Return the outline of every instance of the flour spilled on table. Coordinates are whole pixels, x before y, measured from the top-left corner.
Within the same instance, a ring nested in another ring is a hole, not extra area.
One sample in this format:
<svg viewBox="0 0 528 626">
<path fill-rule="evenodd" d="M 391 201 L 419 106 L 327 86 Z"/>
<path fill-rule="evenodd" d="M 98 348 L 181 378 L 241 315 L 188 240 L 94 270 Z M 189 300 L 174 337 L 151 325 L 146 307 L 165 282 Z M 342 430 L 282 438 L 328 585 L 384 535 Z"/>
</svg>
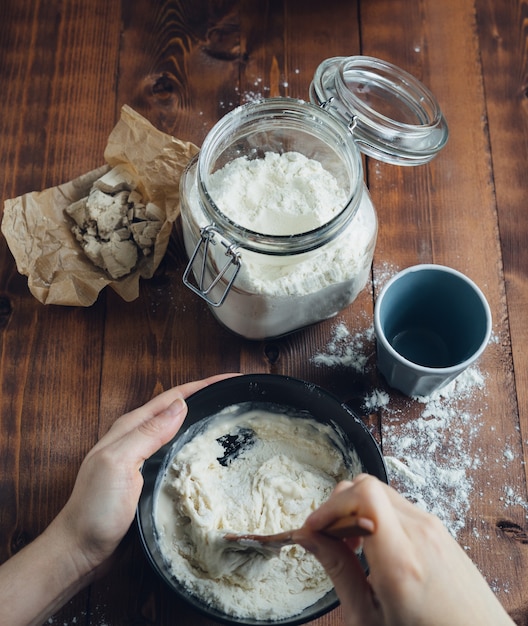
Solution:
<svg viewBox="0 0 528 626">
<path fill-rule="evenodd" d="M 427 397 L 420 397 L 413 400 L 422 404 L 420 417 L 403 422 L 400 415 L 391 413 L 389 404 L 384 405 L 388 412 L 388 421 L 382 432 L 385 457 L 391 480 L 397 484 L 401 493 L 410 500 L 441 519 L 453 536 L 457 536 L 460 530 L 465 527 L 470 504 L 470 495 L 474 487 L 471 471 L 479 466 L 481 460 L 470 453 L 481 426 L 481 413 L 471 414 L 465 410 L 460 400 L 485 396 L 485 378 L 474 365 L 444 388 Z M 376 408 L 371 397 L 365 400 L 366 408 L 372 409 Z"/>
<path fill-rule="evenodd" d="M 384 419 L 381 436 L 390 482 L 406 497 L 424 509 L 438 516 L 454 537 L 465 527 L 470 504 L 470 495 L 475 487 L 471 471 L 480 466 L 481 460 L 469 451 L 476 448 L 475 442 L 482 425 L 482 412 L 486 405 L 486 377 L 477 366 L 472 366 L 444 388 L 428 396 L 407 399 L 408 406 L 418 403 L 420 407 L 420 416 L 407 420 L 400 401 L 397 408 L 392 404 L 390 393 L 384 389 L 373 389 L 363 400 L 363 408 L 368 413 L 383 409 Z M 312 356 L 312 362 L 318 366 L 350 367 L 359 373 L 366 373 L 375 367 L 374 329 L 370 327 L 361 333 L 352 334 L 342 322 L 333 327 L 332 337 L 322 352 Z M 469 399 L 473 406 L 482 407 L 477 412 L 469 413 L 465 405 Z"/>
<path fill-rule="evenodd" d="M 371 345 L 374 338 L 374 329 L 372 326 L 364 332 L 359 332 L 352 335 L 344 323 L 335 326 L 333 330 L 333 336 L 325 348 L 324 352 L 318 353 L 312 357 L 312 362 L 319 366 L 333 367 L 331 366 L 349 367 L 360 373 L 365 372 L 372 352 L 373 348 L 369 351 L 367 346 Z"/>
<path fill-rule="evenodd" d="M 53 616 L 48 619 L 44 624 L 48 625 L 59 626 L 75 626 L 79 624 L 85 624 L 89 614 L 85 611 L 82 611 L 79 617 L 74 616 L 74 617 L 68 620 L 58 617 Z M 95 618 L 98 621 L 94 621 L 94 615 L 92 613 L 90 616 L 90 624 L 93 624 L 93 626 L 110 626 L 110 623 L 104 618 Z"/>
</svg>

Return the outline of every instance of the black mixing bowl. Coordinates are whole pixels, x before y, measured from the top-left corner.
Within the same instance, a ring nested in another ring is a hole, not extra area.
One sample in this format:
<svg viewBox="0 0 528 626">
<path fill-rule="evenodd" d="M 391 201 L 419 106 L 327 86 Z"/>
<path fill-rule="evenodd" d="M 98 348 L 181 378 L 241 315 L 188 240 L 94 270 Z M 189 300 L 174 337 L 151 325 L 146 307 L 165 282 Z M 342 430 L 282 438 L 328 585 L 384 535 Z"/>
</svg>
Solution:
<svg viewBox="0 0 528 626">
<path fill-rule="evenodd" d="M 179 596 L 209 618 L 225 624 L 255 626 L 285 625 L 292 626 L 314 620 L 337 606 L 338 600 L 333 590 L 297 615 L 284 619 L 271 621 L 267 620 L 243 619 L 225 614 L 190 593 L 172 574 L 160 550 L 154 520 L 154 508 L 156 495 L 168 465 L 175 454 L 186 442 L 201 430 L 201 422 L 232 405 L 250 403 L 252 407 L 266 409 L 272 412 L 283 412 L 307 417 L 337 427 L 356 451 L 361 461 L 363 471 L 388 482 L 385 464 L 377 443 L 359 418 L 333 395 L 313 384 L 290 377 L 266 374 L 257 374 L 233 377 L 213 384 L 196 393 L 187 399 L 188 415 L 180 430 L 174 438 L 143 464 L 144 485 L 137 512 L 137 521 L 143 547 L 153 568 L 165 583 Z"/>
</svg>

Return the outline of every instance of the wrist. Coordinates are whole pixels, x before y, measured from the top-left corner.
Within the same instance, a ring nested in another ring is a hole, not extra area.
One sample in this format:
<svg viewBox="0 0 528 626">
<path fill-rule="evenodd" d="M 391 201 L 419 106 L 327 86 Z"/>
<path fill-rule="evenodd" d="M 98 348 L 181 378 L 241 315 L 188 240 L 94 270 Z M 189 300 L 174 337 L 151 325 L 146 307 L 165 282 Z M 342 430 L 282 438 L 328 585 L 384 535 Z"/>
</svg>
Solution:
<svg viewBox="0 0 528 626">
<path fill-rule="evenodd" d="M 55 555 L 61 555 L 60 558 L 66 582 L 79 585 L 79 588 L 89 584 L 102 574 L 103 563 L 93 555 L 82 543 L 82 539 L 77 532 L 75 524 L 69 518 L 66 511 L 62 510 L 46 529 L 42 536 L 53 550 Z"/>
<path fill-rule="evenodd" d="M 39 536 L 10 559 L 0 566 L 0 624 L 15 624 L 36 625 L 41 624 L 52 615 L 79 591 L 95 579 L 98 568 L 91 565 L 72 540 L 71 535 L 63 525 L 63 520 L 58 518 Z M 28 593 L 21 594 L 19 589 L 25 589 Z"/>
</svg>

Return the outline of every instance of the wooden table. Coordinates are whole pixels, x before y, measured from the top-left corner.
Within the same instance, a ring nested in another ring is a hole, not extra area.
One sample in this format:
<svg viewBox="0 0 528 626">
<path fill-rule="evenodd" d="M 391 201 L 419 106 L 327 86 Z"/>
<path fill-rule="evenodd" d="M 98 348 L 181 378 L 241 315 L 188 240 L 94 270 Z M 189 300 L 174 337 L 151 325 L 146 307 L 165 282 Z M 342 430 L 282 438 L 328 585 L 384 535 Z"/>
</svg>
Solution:
<svg viewBox="0 0 528 626">
<path fill-rule="evenodd" d="M 415 75 L 436 94 L 450 126 L 448 146 L 428 165 L 408 169 L 366 160 L 366 178 L 381 221 L 371 281 L 359 298 L 336 318 L 276 341 L 249 342 L 232 335 L 215 322 L 206 305 L 181 284 L 186 261 L 177 224 L 166 257 L 152 281 L 143 281 L 139 299 L 127 304 L 108 288 L 90 308 L 43 306 L 28 292 L 27 279 L 19 274 L 4 238 L 0 238 L 0 555 L 3 561 L 40 532 L 64 504 L 83 456 L 119 415 L 174 384 L 228 370 L 288 374 L 318 383 L 358 409 L 388 456 L 396 454 L 399 432 L 424 418 L 424 405 L 388 389 L 374 367 L 372 329 L 373 302 L 387 276 L 410 265 L 427 261 L 449 265 L 469 275 L 485 292 L 494 317 L 493 338 L 478 365 L 485 386 L 457 402 L 461 417 L 456 450 L 470 460 L 464 474 L 473 484 L 458 537 L 518 624 L 528 624 L 528 553 L 525 449 L 528 442 L 528 332 L 528 219 L 526 215 L 528 136 L 526 28 L 528 5 L 520 0 L 363 0 L 325 0 L 184 2 L 136 0 L 128 2 L 6 0 L 0 10 L 0 67 L 1 187 L 3 200 L 63 183 L 103 164 L 103 150 L 123 104 L 129 104 L 161 130 L 200 145 L 211 126 L 234 106 L 259 96 L 289 96 L 307 99 L 309 83 L 318 64 L 327 57 L 360 54 L 382 57 Z M 133 529 L 125 541 L 122 556 L 108 576 L 77 596 L 50 622 L 54 624 L 209 624 L 207 620 L 177 602 L 152 574 Z M 328 353 L 339 329 L 349 331 L 348 341 L 369 358 L 363 370 L 338 360 L 337 365 L 320 365 L 315 355 Z M 343 623 L 339 608 L 316 623 L 336 626 Z M 390 401 L 367 404 L 364 400 L 382 389 Z M 446 432 L 444 454 L 452 433 Z"/>
</svg>

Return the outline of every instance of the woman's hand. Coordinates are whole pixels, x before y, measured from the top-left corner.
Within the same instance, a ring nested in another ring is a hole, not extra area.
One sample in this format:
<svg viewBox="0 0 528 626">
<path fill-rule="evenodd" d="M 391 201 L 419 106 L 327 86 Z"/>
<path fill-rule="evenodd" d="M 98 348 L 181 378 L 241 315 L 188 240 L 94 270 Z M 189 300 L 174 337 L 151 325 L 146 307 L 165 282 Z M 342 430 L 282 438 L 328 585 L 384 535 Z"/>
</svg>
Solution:
<svg viewBox="0 0 528 626">
<path fill-rule="evenodd" d="M 114 552 L 133 521 L 143 482 L 140 470 L 142 463 L 175 435 L 187 414 L 185 398 L 209 384 L 234 374 L 217 376 L 173 388 L 161 394 L 143 406 L 120 417 L 87 455 L 81 466 L 70 498 L 62 510 L 45 531 L 31 543 L 0 566 L 0 625 L 23 626 L 40 624 L 107 567 Z"/>
<path fill-rule="evenodd" d="M 132 523 L 144 481 L 140 469 L 144 461 L 171 439 L 177 433 L 187 413 L 185 398 L 208 385 L 230 375 L 221 375 L 175 387 L 161 394 L 142 406 L 120 417 L 88 454 L 81 465 L 70 499 L 52 524 L 61 527 L 62 531 L 76 547 L 75 554 L 86 561 L 79 566 L 92 570 L 105 563 L 112 554 Z"/>
<path fill-rule="evenodd" d="M 509 626 L 513 623 L 475 566 L 437 518 L 421 510 L 406 500 L 393 489 L 372 476 L 360 475 L 351 482 L 340 483 L 328 501 L 310 516 L 295 539 L 318 558 L 332 579 L 342 604 L 346 622 L 350 626 L 410 626 L 428 624 L 432 626 L 466 626 L 473 623 L 482 626 Z M 336 519 L 349 514 L 354 514 L 373 522 L 373 533 L 361 539 L 370 571 L 368 579 L 354 552 L 361 542 L 358 538 L 339 541 L 330 539 L 318 532 Z"/>
</svg>

